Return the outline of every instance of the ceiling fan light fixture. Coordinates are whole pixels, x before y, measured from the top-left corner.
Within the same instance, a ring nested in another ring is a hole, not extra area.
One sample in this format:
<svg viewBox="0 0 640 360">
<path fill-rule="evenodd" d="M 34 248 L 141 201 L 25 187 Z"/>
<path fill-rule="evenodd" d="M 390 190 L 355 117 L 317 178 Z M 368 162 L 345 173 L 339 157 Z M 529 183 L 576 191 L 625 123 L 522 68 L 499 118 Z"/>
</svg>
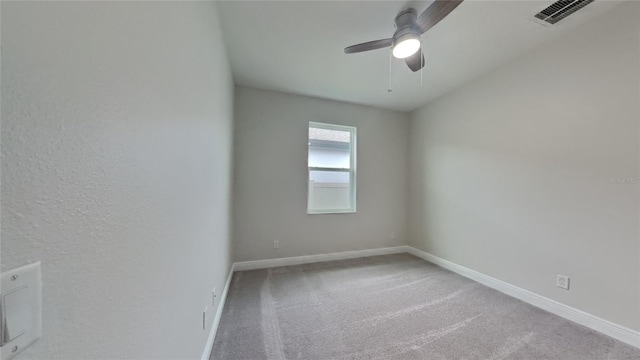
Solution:
<svg viewBox="0 0 640 360">
<path fill-rule="evenodd" d="M 420 40 L 419 35 L 411 33 L 402 36 L 397 40 L 392 50 L 393 56 L 399 59 L 407 58 L 417 52 L 420 48 Z"/>
</svg>

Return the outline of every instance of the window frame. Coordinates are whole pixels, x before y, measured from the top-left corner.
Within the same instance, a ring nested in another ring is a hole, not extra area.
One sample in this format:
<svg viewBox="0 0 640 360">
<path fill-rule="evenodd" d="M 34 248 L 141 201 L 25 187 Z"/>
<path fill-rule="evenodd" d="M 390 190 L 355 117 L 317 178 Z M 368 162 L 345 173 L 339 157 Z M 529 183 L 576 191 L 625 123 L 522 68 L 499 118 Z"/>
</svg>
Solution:
<svg viewBox="0 0 640 360">
<path fill-rule="evenodd" d="M 309 121 L 307 129 L 307 142 L 309 145 L 309 128 L 317 128 L 329 130 L 346 131 L 350 133 L 350 144 L 349 148 L 350 152 L 350 165 L 349 169 L 343 168 L 309 167 L 309 151 L 310 145 L 307 146 L 307 185 L 310 180 L 310 172 L 313 170 L 326 171 L 349 172 L 349 184 L 350 208 L 346 209 L 310 209 L 309 196 L 309 187 L 307 186 L 307 215 L 332 214 L 356 213 L 357 175 L 356 162 L 357 164 L 357 127 L 344 125 L 317 122 Z"/>
</svg>

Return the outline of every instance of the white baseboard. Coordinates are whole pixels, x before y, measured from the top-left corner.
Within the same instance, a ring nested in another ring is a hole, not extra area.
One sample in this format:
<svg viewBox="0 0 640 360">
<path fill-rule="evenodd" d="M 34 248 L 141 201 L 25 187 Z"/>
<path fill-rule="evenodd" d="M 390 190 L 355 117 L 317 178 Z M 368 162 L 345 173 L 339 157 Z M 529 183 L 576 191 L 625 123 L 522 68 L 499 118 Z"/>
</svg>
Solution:
<svg viewBox="0 0 640 360">
<path fill-rule="evenodd" d="M 303 256 L 251 261 L 238 262 L 234 263 L 235 267 L 235 271 L 241 271 L 268 268 L 284 266 L 298 265 L 302 264 L 329 261 L 348 259 L 372 256 L 383 255 L 407 252 L 407 246 L 399 246 L 393 247 L 372 249 L 351 251 Z"/>
<path fill-rule="evenodd" d="M 211 327 L 209 336 L 201 359 L 204 360 L 208 360 L 211 352 L 224 307 L 231 282 L 234 272 L 236 271 L 234 262 L 231 267 L 226 281 L 225 287 L 219 299 L 218 304 L 217 310 Z"/>
<path fill-rule="evenodd" d="M 611 337 L 640 349 L 640 332 L 609 321 L 590 314 L 521 288 L 446 260 L 407 245 L 407 252 L 441 267 L 449 270 L 487 286 L 537 307 Z"/>
</svg>

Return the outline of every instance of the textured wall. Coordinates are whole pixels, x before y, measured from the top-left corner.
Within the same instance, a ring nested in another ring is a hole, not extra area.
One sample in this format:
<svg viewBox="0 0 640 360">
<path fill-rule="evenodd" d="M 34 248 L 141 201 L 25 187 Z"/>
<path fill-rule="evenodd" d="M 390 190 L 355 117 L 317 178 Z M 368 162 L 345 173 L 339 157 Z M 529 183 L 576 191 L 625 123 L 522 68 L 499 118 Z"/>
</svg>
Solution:
<svg viewBox="0 0 640 360">
<path fill-rule="evenodd" d="M 203 351 L 214 313 L 210 303 L 212 286 L 223 289 L 230 264 L 230 185 L 233 86 L 220 33 L 215 5 L 207 2 L 2 2 L 2 145 L 2 269 L 7 269 L 36 260 L 43 261 L 44 337 L 17 359 L 162 358 L 199 358 Z M 209 319 L 206 331 L 202 331 L 202 310 L 209 304 Z"/>
<path fill-rule="evenodd" d="M 640 96 L 640 3 L 632 2 L 616 7 L 606 14 L 567 33 L 491 73 L 412 113 L 411 132 L 411 244 L 443 258 L 636 330 L 640 329 L 640 213 L 639 208 L 640 182 L 639 100 Z M 555 286 L 556 273 L 571 276 L 571 290 L 566 291 Z"/>
<path fill-rule="evenodd" d="M 234 240 L 235 260 L 240 261 L 295 256 L 402 245 L 406 243 L 407 163 L 408 114 L 369 107 L 236 86 L 234 196 Z M 332 123 L 357 127 L 357 214 L 307 215 L 307 167 L 308 121 Z M 280 249 L 273 249 L 274 240 L 279 240 Z M 388 235 L 395 231 L 395 239 L 391 240 Z"/>
</svg>

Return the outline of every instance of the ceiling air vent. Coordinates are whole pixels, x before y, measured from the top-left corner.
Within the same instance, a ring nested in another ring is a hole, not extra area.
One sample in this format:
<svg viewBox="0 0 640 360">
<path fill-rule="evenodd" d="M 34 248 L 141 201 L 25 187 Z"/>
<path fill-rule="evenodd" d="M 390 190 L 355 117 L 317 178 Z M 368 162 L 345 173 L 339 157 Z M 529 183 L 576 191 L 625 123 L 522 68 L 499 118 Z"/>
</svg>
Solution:
<svg viewBox="0 0 640 360">
<path fill-rule="evenodd" d="M 556 23 L 577 11 L 589 4 L 595 0 L 559 0 L 535 15 L 535 18 L 547 23 L 552 24 Z"/>
</svg>

